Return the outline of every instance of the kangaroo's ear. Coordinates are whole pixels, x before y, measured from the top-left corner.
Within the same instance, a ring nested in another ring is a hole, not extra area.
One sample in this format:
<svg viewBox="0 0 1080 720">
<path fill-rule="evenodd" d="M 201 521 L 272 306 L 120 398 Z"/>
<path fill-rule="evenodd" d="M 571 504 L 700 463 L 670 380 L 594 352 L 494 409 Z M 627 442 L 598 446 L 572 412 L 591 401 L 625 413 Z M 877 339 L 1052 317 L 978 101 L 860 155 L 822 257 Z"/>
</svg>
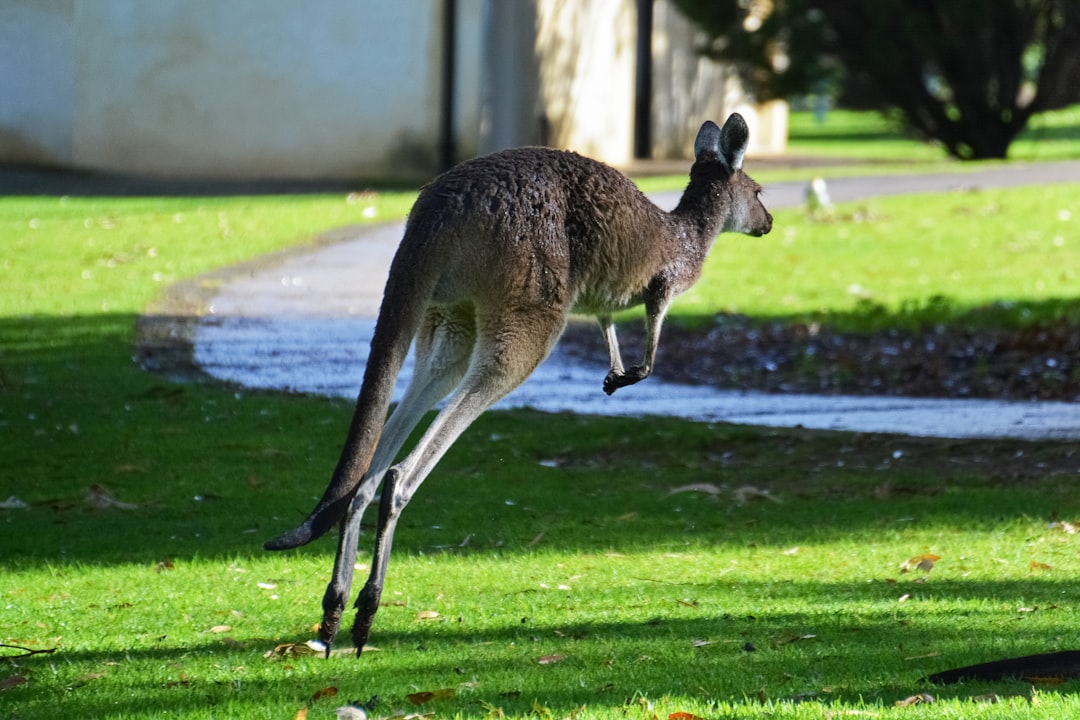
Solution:
<svg viewBox="0 0 1080 720">
<path fill-rule="evenodd" d="M 695 159 L 700 161 L 706 158 L 704 156 L 711 153 L 714 159 L 720 157 L 721 128 L 711 121 L 705 121 L 701 127 L 695 141 L 694 150 Z"/>
<path fill-rule="evenodd" d="M 724 126 L 719 132 L 720 160 L 733 172 L 741 169 L 748 144 L 749 136 L 748 126 L 742 116 L 737 113 L 733 113 L 729 117 Z"/>
</svg>

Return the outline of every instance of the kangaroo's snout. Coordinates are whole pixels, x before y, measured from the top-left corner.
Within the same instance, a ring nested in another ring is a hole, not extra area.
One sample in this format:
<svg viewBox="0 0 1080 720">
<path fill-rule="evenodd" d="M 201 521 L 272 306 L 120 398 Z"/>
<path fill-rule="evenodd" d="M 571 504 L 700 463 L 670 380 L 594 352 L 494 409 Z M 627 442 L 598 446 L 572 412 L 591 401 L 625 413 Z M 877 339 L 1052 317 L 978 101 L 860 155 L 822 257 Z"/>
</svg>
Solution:
<svg viewBox="0 0 1080 720">
<path fill-rule="evenodd" d="M 765 217 L 765 221 L 761 228 L 753 234 L 758 237 L 759 237 L 767 234 L 771 232 L 773 222 L 773 218 L 771 213 L 766 212 Z"/>
</svg>

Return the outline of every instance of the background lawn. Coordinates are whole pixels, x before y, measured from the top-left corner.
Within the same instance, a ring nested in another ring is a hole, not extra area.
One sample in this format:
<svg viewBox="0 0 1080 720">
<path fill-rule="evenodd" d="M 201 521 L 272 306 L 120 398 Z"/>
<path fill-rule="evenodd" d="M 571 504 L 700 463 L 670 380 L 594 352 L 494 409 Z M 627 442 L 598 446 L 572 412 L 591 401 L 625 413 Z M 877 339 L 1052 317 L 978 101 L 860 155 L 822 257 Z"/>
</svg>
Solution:
<svg viewBox="0 0 1080 720">
<path fill-rule="evenodd" d="M 434 712 L 436 717 L 761 717 L 1069 717 L 1080 712 L 1076 683 L 1010 681 L 935 688 L 921 679 L 931 672 L 1002 657 L 1080 647 L 1076 622 L 1080 552 L 1075 486 L 1080 460 L 1076 444 L 938 441 L 697 424 L 660 419 L 598 419 L 519 412 L 487 413 L 450 452 L 403 518 L 370 653 L 358 661 L 345 651 L 326 660 L 306 651 L 331 563 L 330 540 L 284 555 L 264 553 L 260 543 L 300 519 L 327 481 L 352 410 L 347 402 L 194 383 L 176 384 L 140 370 L 132 361 L 133 323 L 166 282 L 311 240 L 323 229 L 404 212 L 408 193 L 357 197 L 130 199 L 0 198 L 0 500 L 12 496 L 29 507 L 0 510 L 0 643 L 0 697 L 0 717 L 334 718 L 334 707 L 377 698 L 371 716 Z M 1057 275 L 1075 269 L 1076 187 L 876 203 L 839 210 L 835 223 L 810 223 L 794 212 L 778 216 L 771 249 L 747 238 L 719 243 L 704 284 L 681 307 L 684 318 L 732 308 L 761 316 L 853 313 L 852 283 L 868 289 L 891 317 L 902 317 L 904 304 L 944 294 L 962 308 L 998 300 L 1043 311 L 1076 295 Z M 909 221 L 912 203 L 939 220 L 930 228 Z M 922 691 L 938 702 L 897 708 L 893 704 Z M 840 275 L 800 270 L 820 261 Z M 946 234 L 962 218 L 963 233 Z"/>
</svg>

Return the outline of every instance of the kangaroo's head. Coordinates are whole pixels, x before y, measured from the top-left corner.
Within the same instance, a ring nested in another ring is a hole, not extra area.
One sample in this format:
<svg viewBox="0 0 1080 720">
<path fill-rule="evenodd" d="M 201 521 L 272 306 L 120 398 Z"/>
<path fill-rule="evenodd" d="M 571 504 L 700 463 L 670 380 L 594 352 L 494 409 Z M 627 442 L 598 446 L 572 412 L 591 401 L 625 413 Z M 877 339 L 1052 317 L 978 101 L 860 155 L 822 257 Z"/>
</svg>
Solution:
<svg viewBox="0 0 1080 720">
<path fill-rule="evenodd" d="M 759 237 L 771 231 L 772 217 L 763 204 L 760 197 L 762 187 L 741 170 L 748 143 L 749 135 L 747 124 L 740 114 L 732 113 L 722 128 L 707 120 L 700 129 L 695 142 L 695 164 L 691 174 L 698 172 L 712 176 L 721 186 L 719 191 L 728 201 L 721 231 L 739 232 Z"/>
</svg>

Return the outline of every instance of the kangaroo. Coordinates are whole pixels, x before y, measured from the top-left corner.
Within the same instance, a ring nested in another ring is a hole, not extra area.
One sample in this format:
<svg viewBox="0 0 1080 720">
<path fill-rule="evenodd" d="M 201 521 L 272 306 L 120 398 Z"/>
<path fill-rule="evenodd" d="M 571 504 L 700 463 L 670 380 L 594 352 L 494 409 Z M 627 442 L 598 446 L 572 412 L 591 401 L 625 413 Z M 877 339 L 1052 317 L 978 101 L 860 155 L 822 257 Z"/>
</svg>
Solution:
<svg viewBox="0 0 1080 720">
<path fill-rule="evenodd" d="M 652 374 L 662 321 L 673 298 L 697 282 L 707 253 L 719 232 L 732 231 L 759 236 L 771 231 L 772 218 L 760 199 L 761 187 L 741 171 L 749 136 L 744 118 L 732 113 L 722 128 L 707 120 L 696 137 L 689 183 L 677 207 L 670 213 L 657 208 L 626 176 L 604 164 L 568 151 L 543 148 L 511 149 L 461 163 L 434 180 L 419 193 L 392 264 L 351 426 L 330 483 L 314 510 L 298 527 L 264 544 L 269 551 L 295 548 L 316 539 L 340 521 L 340 531 L 332 578 L 325 593 L 319 637 L 330 653 L 352 583 L 362 515 L 382 483 L 372 565 L 359 598 L 352 636 L 358 656 L 368 639 L 381 596 L 396 523 L 416 490 L 456 439 L 488 407 L 524 381 L 551 351 L 573 312 L 597 317 L 607 344 L 611 367 L 601 386 L 609 395 Z M 624 368 L 611 314 L 641 304 L 646 310 L 646 347 L 641 363 Z M 450 398 L 413 449 L 401 462 L 392 464 L 404 442 L 425 413 L 446 396 Z M 414 340 L 416 371 L 401 400 L 386 421 L 396 379 Z"/>
</svg>

